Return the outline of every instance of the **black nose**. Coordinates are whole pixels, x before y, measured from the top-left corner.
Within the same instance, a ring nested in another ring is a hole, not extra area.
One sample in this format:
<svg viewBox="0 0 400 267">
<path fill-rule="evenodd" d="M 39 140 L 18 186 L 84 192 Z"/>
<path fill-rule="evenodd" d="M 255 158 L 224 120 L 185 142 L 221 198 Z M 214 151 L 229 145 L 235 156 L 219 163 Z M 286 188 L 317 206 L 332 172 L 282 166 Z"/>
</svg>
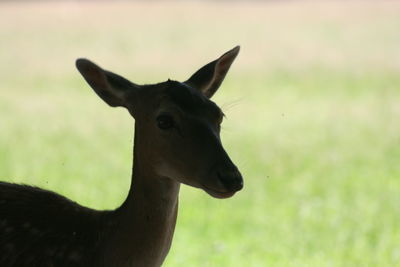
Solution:
<svg viewBox="0 0 400 267">
<path fill-rule="evenodd" d="M 218 178 L 219 178 L 221 182 L 228 191 L 238 191 L 242 189 L 243 187 L 243 180 L 241 174 L 237 171 L 223 172 L 219 171 L 221 172 L 218 172 Z"/>
</svg>

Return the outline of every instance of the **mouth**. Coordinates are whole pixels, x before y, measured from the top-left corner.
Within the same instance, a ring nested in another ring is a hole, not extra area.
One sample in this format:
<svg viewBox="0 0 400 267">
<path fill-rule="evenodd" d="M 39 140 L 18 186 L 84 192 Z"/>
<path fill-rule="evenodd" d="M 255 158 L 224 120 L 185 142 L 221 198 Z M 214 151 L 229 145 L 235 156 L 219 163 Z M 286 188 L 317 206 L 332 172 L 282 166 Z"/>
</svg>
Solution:
<svg viewBox="0 0 400 267">
<path fill-rule="evenodd" d="M 236 191 L 225 192 L 219 191 L 209 188 L 205 186 L 203 186 L 203 190 L 210 195 L 215 198 L 222 199 L 224 199 L 232 197 L 236 192 Z"/>
</svg>

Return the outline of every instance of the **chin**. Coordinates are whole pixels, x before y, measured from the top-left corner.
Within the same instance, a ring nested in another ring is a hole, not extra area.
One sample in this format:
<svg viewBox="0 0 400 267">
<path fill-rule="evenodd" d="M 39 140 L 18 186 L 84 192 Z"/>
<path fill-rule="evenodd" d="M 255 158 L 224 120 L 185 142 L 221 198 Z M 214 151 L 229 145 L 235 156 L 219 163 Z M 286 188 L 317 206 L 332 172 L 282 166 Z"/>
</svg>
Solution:
<svg viewBox="0 0 400 267">
<path fill-rule="evenodd" d="M 203 189 L 206 193 L 215 198 L 220 199 L 226 199 L 232 197 L 236 192 L 237 191 L 225 192 L 221 192 L 213 190 L 206 188 L 204 189 Z"/>
</svg>

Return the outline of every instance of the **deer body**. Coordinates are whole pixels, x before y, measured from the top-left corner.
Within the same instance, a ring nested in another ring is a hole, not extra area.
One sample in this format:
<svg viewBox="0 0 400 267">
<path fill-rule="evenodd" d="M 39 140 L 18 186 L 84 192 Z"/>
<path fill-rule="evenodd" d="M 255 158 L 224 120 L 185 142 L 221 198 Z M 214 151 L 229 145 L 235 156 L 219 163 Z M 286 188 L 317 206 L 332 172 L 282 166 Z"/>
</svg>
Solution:
<svg viewBox="0 0 400 267">
<path fill-rule="evenodd" d="M 222 147 L 219 137 L 219 125 L 222 119 L 222 114 L 218 107 L 209 99 L 218 88 L 239 51 L 237 47 L 203 67 L 184 83 L 169 81 L 153 85 L 141 86 L 132 83 L 118 75 L 104 70 L 88 60 L 82 59 L 77 61 L 78 69 L 95 92 L 110 106 L 121 106 L 126 108 L 136 120 L 134 146 L 134 158 L 131 187 L 124 203 L 117 210 L 99 211 L 84 207 L 55 193 L 34 187 L 0 182 L 0 267 L 21 267 L 25 266 L 56 267 L 70 266 L 81 267 L 102 267 L 161 266 L 170 248 L 177 218 L 179 189 L 181 183 L 200 188 L 216 198 L 226 198 L 231 196 L 242 188 L 242 177 Z"/>
</svg>

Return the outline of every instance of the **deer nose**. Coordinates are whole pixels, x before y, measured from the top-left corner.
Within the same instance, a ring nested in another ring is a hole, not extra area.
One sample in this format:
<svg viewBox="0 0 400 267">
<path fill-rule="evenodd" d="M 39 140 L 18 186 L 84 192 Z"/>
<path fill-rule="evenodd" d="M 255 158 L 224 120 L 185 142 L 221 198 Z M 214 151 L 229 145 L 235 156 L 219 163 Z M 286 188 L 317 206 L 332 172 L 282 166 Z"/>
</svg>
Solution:
<svg viewBox="0 0 400 267">
<path fill-rule="evenodd" d="M 223 185 L 228 191 L 238 191 L 242 189 L 243 187 L 243 179 L 239 171 L 223 171 L 225 172 L 219 171 L 217 174 L 220 181 Z"/>
</svg>

